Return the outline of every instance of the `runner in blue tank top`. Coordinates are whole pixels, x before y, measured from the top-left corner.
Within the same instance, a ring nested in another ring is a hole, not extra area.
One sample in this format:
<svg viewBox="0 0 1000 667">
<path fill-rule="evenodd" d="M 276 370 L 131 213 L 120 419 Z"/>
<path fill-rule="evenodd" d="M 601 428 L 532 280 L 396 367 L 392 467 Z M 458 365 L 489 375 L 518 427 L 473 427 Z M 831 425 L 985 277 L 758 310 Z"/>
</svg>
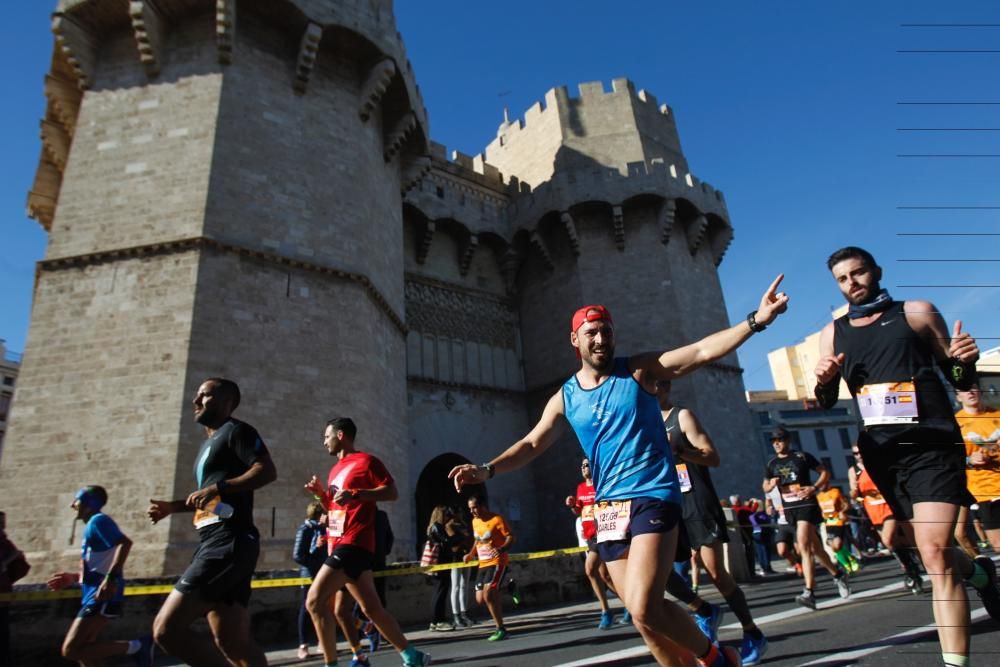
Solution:
<svg viewBox="0 0 1000 667">
<path fill-rule="evenodd" d="M 679 349 L 615 358 L 614 328 L 610 312 L 602 305 L 585 306 L 574 313 L 570 338 L 582 366 L 549 400 L 537 425 L 523 438 L 487 464 L 457 466 L 449 474 L 457 487 L 484 482 L 498 472 L 510 472 L 526 465 L 558 439 L 567 423 L 573 428 L 591 465 L 596 491 L 595 513 L 599 554 L 607 564 L 611 577 L 645 642 L 659 665 L 689 663 L 693 652 L 703 666 L 720 667 L 740 664 L 737 652 L 730 647 L 723 649 L 706 638 L 683 609 L 662 597 L 676 550 L 681 513 L 679 484 L 655 394 L 655 382 L 681 377 L 734 351 L 755 332 L 761 331 L 786 309 L 788 296 L 776 291 L 783 277 L 778 276 L 763 295 L 759 307 L 745 321 Z"/>
</svg>

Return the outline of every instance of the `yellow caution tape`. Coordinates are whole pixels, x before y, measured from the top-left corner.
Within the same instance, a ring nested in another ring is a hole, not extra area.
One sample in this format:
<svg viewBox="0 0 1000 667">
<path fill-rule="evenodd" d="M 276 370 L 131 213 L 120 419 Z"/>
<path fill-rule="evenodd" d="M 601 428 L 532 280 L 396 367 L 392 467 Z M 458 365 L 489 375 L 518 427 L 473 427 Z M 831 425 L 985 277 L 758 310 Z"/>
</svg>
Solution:
<svg viewBox="0 0 1000 667">
<path fill-rule="evenodd" d="M 55 591 L 28 591 L 0 594 L 0 602 L 26 602 L 31 601 L 80 598 L 82 592 L 78 589 Z M 387 569 L 374 572 L 372 576 L 379 577 L 399 576 L 422 573 L 429 573 L 454 569 L 478 567 L 478 560 L 467 563 L 452 563 L 429 566 L 417 566 Z M 255 589 L 288 587 L 310 585 L 311 579 L 307 577 L 292 577 L 294 578 L 258 579 L 252 581 L 251 586 Z M 587 547 L 575 547 L 528 553 L 510 555 L 510 561 L 526 561 L 585 552 Z M 126 586 L 125 596 L 163 595 L 168 594 L 175 588 L 172 584 Z"/>
</svg>

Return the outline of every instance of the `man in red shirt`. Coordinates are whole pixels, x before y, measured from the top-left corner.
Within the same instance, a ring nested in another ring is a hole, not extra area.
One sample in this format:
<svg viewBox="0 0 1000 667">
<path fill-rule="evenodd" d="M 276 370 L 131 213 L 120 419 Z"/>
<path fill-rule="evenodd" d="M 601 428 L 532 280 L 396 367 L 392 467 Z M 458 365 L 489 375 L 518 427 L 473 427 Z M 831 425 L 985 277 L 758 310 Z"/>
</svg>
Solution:
<svg viewBox="0 0 1000 667">
<path fill-rule="evenodd" d="M 585 574 L 590 582 L 601 608 L 601 617 L 598 628 L 602 630 L 609 630 L 613 624 L 613 615 L 609 607 L 606 596 L 606 589 L 616 592 L 606 567 L 597 552 L 596 541 L 596 523 L 593 512 L 596 493 L 592 478 L 589 459 L 584 458 L 581 465 L 582 482 L 578 484 L 575 496 L 568 496 L 565 502 L 572 512 L 580 517 L 583 535 L 587 542 L 588 549 L 585 562 Z M 621 622 L 625 624 L 631 621 L 627 609 Z"/>
<path fill-rule="evenodd" d="M 331 597 L 344 587 L 358 601 L 364 614 L 373 621 L 383 637 L 399 651 L 406 667 L 422 667 L 430 664 L 430 656 L 411 646 L 394 618 L 383 607 L 376 592 L 372 570 L 375 553 L 375 530 L 376 502 L 395 501 L 399 494 L 392 477 L 379 459 L 355 449 L 356 426 L 351 418 L 341 417 L 328 421 L 324 435 L 324 445 L 331 456 L 337 457 L 337 462 L 330 470 L 326 487 L 314 476 L 304 487 L 322 501 L 328 512 L 327 540 L 332 546 L 331 554 L 313 581 L 307 596 L 306 605 L 313 619 L 326 667 L 335 667 L 337 663 L 336 640 L 336 623 L 329 604 Z"/>
</svg>

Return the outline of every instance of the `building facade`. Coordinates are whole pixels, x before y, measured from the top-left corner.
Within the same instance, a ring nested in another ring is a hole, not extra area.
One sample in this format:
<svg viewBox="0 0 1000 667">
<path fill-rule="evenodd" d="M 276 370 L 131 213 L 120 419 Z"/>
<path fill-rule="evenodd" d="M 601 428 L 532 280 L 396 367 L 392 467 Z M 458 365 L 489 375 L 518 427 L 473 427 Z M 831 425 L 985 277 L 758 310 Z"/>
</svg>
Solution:
<svg viewBox="0 0 1000 667">
<path fill-rule="evenodd" d="M 325 421 L 334 415 L 352 415 L 359 425 L 358 446 L 383 458 L 395 477 L 402 498 L 386 507 L 398 538 L 392 558 L 413 558 L 433 504 L 460 502 L 445 476 L 453 465 L 487 460 L 526 433 L 548 398 L 577 367 L 568 336 L 571 311 L 584 303 L 605 303 L 614 314 L 620 355 L 681 345 L 728 325 L 717 269 L 734 235 L 723 194 L 690 173 L 671 110 L 625 79 L 551 90 L 520 119 L 501 123 L 494 140 L 476 157 L 452 152 L 431 140 L 426 112 L 388 0 L 167 0 L 147 1 L 61 0 L 52 21 L 57 44 L 45 86 L 49 109 L 42 124 L 42 154 L 28 209 L 50 235 L 38 275 L 17 403 L 0 474 L 0 496 L 13 535 L 32 524 L 18 544 L 34 558 L 72 562 L 67 505 L 80 484 L 101 483 L 110 490 L 112 511 L 135 541 L 129 571 L 138 576 L 176 573 L 184 566 L 196 536 L 184 515 L 152 528 L 144 518 L 145 498 L 182 498 L 193 490 L 192 464 L 201 437 L 188 403 L 203 378 L 220 374 L 238 381 L 245 397 L 237 415 L 257 426 L 275 458 L 280 480 L 257 493 L 256 518 L 264 539 L 259 570 L 287 567 L 290 541 L 307 505 L 302 483 L 331 465 L 320 442 Z M 511 519 L 524 549 L 573 544 L 572 520 L 561 501 L 577 484 L 579 447 L 570 433 L 528 469 L 488 482 L 491 506 Z M 675 399 L 696 411 L 723 452 L 719 491 L 748 493 L 760 482 L 746 473 L 756 435 L 735 354 L 675 384 Z M 27 473 L 55 493 L 44 499 L 27 493 Z"/>
<path fill-rule="evenodd" d="M 820 338 L 821 332 L 817 331 L 807 336 L 801 342 L 774 350 L 768 354 L 768 360 L 775 388 L 786 393 L 789 400 L 803 400 L 815 398 L 814 392 L 816 381 L 814 370 L 820 358 Z M 851 399 L 851 395 L 846 383 L 841 378 L 839 394 L 839 399 Z M 836 319 L 847 313 L 848 306 L 846 304 L 831 312 L 831 318 Z"/>
<path fill-rule="evenodd" d="M 7 350 L 4 340 L 0 339 L 0 461 L 2 463 L 4 440 L 7 429 L 7 424 L 14 396 L 16 381 L 20 367 L 21 355 Z"/>
</svg>

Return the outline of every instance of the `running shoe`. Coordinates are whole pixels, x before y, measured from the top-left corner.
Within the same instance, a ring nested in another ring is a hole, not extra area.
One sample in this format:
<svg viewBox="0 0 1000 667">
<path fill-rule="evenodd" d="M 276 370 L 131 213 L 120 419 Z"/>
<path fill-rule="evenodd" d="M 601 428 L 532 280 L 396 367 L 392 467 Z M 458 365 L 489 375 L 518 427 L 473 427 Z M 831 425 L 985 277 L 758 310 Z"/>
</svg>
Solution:
<svg viewBox="0 0 1000 667">
<path fill-rule="evenodd" d="M 515 581 L 511 580 L 508 586 L 508 590 L 511 596 L 515 606 L 519 606 L 521 603 L 521 597 L 519 589 Z"/>
<path fill-rule="evenodd" d="M 701 631 L 711 642 L 716 642 L 717 632 L 725 612 L 720 606 L 708 603 L 711 611 L 710 615 L 705 617 L 698 614 L 694 614 L 694 619 L 698 627 Z"/>
<path fill-rule="evenodd" d="M 623 614 L 615 622 L 616 625 L 632 625 L 632 618 L 630 613 L 626 608 Z"/>
<path fill-rule="evenodd" d="M 911 574 L 906 574 L 904 577 L 904 584 L 909 591 L 914 595 L 918 595 L 924 592 L 922 579 L 919 575 Z"/>
<path fill-rule="evenodd" d="M 766 638 L 762 634 L 759 640 L 753 638 L 747 634 L 744 633 L 739 653 L 743 667 L 748 667 L 759 664 L 767 650 L 768 644 Z"/>
<path fill-rule="evenodd" d="M 411 659 L 404 658 L 403 667 L 425 667 L 431 664 L 432 660 L 431 656 L 428 654 L 415 649 Z"/>
<path fill-rule="evenodd" d="M 851 590 L 850 585 L 844 572 L 840 572 L 837 576 L 834 577 L 839 596 L 845 599 L 851 595 Z"/>
<path fill-rule="evenodd" d="M 801 606 L 814 610 L 816 609 L 816 603 L 814 595 L 811 591 L 805 590 L 795 598 L 795 602 Z"/>
<path fill-rule="evenodd" d="M 371 667 L 371 664 L 368 659 L 366 655 L 362 653 L 363 654 L 358 655 L 354 655 L 348 667 Z"/>
<path fill-rule="evenodd" d="M 508 634 L 504 628 L 499 628 L 486 639 L 491 642 L 504 640 Z"/>
<path fill-rule="evenodd" d="M 694 584 L 690 586 L 690 587 L 692 591 L 693 592 L 697 594 L 698 592 L 699 586 L 698 584 Z"/>
<path fill-rule="evenodd" d="M 613 624 L 613 615 L 611 611 L 603 611 L 601 614 L 600 621 L 598 627 L 599 630 L 608 630 L 612 628 Z"/>
<path fill-rule="evenodd" d="M 139 651 L 133 656 L 138 667 L 152 667 L 154 659 L 156 646 L 151 635 L 147 635 L 140 638 L 140 646 Z"/>
<path fill-rule="evenodd" d="M 714 660 L 710 664 L 699 659 L 698 663 L 704 667 L 741 667 L 741 662 L 740 655 L 735 648 L 727 646 L 721 646 L 716 644 L 718 651 Z"/>
<path fill-rule="evenodd" d="M 371 632 L 365 635 L 369 642 L 369 652 L 372 653 L 376 652 L 379 649 L 381 641 L 381 636 L 379 632 L 373 626 Z"/>
<path fill-rule="evenodd" d="M 459 616 L 460 622 L 462 626 L 466 627 L 470 627 L 475 624 L 475 621 L 470 618 L 464 611 Z"/>
<path fill-rule="evenodd" d="M 975 558 L 974 562 L 980 565 L 988 574 L 989 580 L 987 584 L 981 588 L 975 588 L 988 614 L 995 620 L 1000 621 L 1000 591 L 998 587 L 996 568 L 990 557 L 981 555 Z"/>
<path fill-rule="evenodd" d="M 445 632 L 452 631 L 456 628 L 451 624 L 447 622 L 441 621 L 443 622 L 435 622 L 431 623 L 429 629 L 430 631 Z"/>
</svg>

